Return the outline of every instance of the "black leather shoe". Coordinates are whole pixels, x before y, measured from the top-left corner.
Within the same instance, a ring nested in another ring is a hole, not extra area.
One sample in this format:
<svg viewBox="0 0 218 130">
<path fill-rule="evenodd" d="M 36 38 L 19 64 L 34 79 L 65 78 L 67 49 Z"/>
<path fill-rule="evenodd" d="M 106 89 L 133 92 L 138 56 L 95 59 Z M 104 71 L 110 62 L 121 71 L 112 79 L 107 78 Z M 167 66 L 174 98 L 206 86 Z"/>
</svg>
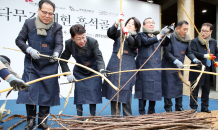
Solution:
<svg viewBox="0 0 218 130">
<path fill-rule="evenodd" d="M 3 130 L 4 127 L 1 125 L 0 126 L 0 130 Z"/>
<path fill-rule="evenodd" d="M 205 109 L 201 109 L 201 112 L 211 113 L 211 111 L 207 108 Z"/>
<path fill-rule="evenodd" d="M 181 106 L 181 108 L 176 109 L 176 111 L 184 111 L 184 110 Z"/>
<path fill-rule="evenodd" d="M 38 127 L 38 128 L 42 128 L 44 130 L 48 128 L 50 126 L 45 122 L 41 123 Z"/>
<path fill-rule="evenodd" d="M 172 112 L 172 110 L 166 110 L 166 112 Z"/>
<path fill-rule="evenodd" d="M 147 114 L 154 114 L 156 112 L 152 111 L 154 112 L 150 112 L 148 109 Z"/>
<path fill-rule="evenodd" d="M 25 130 L 32 130 L 35 125 L 35 120 L 34 119 L 29 119 L 27 122 L 26 126 L 25 124 Z"/>
</svg>

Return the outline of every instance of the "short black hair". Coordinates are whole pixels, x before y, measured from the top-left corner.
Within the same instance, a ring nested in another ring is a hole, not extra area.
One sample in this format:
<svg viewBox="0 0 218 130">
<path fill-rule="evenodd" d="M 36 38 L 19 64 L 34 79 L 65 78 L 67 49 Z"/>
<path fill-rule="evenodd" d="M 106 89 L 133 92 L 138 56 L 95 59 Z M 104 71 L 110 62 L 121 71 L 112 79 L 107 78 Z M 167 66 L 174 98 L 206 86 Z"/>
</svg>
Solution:
<svg viewBox="0 0 218 130">
<path fill-rule="evenodd" d="M 86 33 L 86 31 L 84 27 L 80 24 L 76 24 L 74 25 L 70 28 L 70 32 L 72 38 L 73 36 L 74 38 L 75 34 L 81 34 Z"/>
<path fill-rule="evenodd" d="M 145 25 L 145 21 L 148 19 L 152 19 L 153 18 L 149 17 L 147 18 L 143 21 L 143 25 Z"/>
<path fill-rule="evenodd" d="M 43 0 L 39 1 L 39 5 L 38 3 L 40 10 L 42 7 L 43 3 L 47 3 L 51 5 L 52 5 L 53 9 L 54 12 L 55 10 L 55 4 L 49 0 Z"/>
<path fill-rule="evenodd" d="M 134 17 L 129 18 L 126 22 L 125 25 L 126 26 L 128 22 L 132 19 L 134 20 L 135 29 L 136 28 L 137 28 L 136 32 L 138 33 L 140 31 L 141 25 L 140 21 L 136 18 Z"/>
<path fill-rule="evenodd" d="M 176 27 L 180 27 L 184 24 L 188 24 L 186 25 L 190 24 L 185 20 L 180 21 L 178 22 Z"/>
<path fill-rule="evenodd" d="M 201 27 L 202 28 L 204 26 L 209 26 L 211 31 L 212 29 L 213 31 L 213 25 L 211 23 L 205 22 L 207 23 L 203 23 Z"/>
</svg>

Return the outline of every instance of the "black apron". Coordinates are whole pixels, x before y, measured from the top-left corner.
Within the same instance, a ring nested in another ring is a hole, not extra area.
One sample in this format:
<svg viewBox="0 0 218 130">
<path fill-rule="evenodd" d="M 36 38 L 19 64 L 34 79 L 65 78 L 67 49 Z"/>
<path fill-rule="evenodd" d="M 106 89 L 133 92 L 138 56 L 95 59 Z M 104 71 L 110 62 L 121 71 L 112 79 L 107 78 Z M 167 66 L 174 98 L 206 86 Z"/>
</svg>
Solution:
<svg viewBox="0 0 218 130">
<path fill-rule="evenodd" d="M 129 48 L 127 40 L 124 43 L 124 47 L 122 59 L 122 71 L 127 70 L 132 70 L 136 69 L 135 61 L 135 57 L 137 53 L 136 50 L 133 50 Z M 117 54 L 119 50 L 120 46 L 120 38 L 117 38 L 113 46 L 113 52 L 107 67 L 107 70 L 114 72 L 119 71 L 119 67 L 120 59 L 118 59 Z M 133 87 L 135 83 L 136 77 L 134 76 L 132 80 L 119 92 L 119 102 L 122 103 L 126 104 L 129 102 L 130 98 L 132 95 L 132 87 Z M 118 92 L 112 88 L 105 80 L 104 82 L 102 91 L 103 97 L 105 97 L 109 100 Z M 135 72 L 124 72 L 126 73 L 121 73 L 120 86 L 120 88 L 133 76 Z M 108 76 L 108 79 L 116 86 L 118 86 L 119 73 L 115 74 L 113 74 Z M 116 97 L 111 101 L 117 101 L 117 97 Z"/>
<path fill-rule="evenodd" d="M 162 73 L 162 96 L 166 98 L 178 98 L 183 96 L 183 84 L 178 74 L 178 70 L 163 70 Z M 172 55 L 177 59 L 183 63 L 184 63 L 184 59 L 186 54 L 186 49 L 188 48 L 189 44 L 185 42 L 178 41 L 173 34 L 172 36 L 171 34 L 172 39 L 170 44 L 172 44 L 171 51 Z M 171 62 L 164 56 L 162 60 L 162 67 L 165 68 L 177 68 L 177 66 L 172 62 Z M 183 71 L 180 72 L 183 74 Z"/>
<path fill-rule="evenodd" d="M 53 106 L 60 105 L 59 88 L 58 77 L 48 79 L 44 80 L 34 83 L 30 85 L 27 90 L 23 91 L 19 91 L 18 96 L 17 103 L 33 105 L 46 106 Z M 51 75 L 57 74 L 58 72 L 58 62 L 50 63 L 48 58 L 46 57 L 41 57 L 41 59 L 36 60 L 32 59 L 30 55 L 28 53 L 25 57 L 24 64 L 24 72 L 22 78 L 23 82 L 28 82 L 36 79 Z M 45 36 L 37 35 L 37 31 L 35 27 L 32 31 L 28 33 L 28 42 L 30 47 L 37 50 L 41 54 L 52 56 L 55 47 L 54 38 L 52 35 L 52 31 L 53 25 L 47 32 L 47 36 Z"/>
<path fill-rule="evenodd" d="M 99 76 L 92 78 L 77 82 L 75 82 L 74 99 L 74 104 L 93 104 L 102 103 L 101 89 L 102 87 L 102 80 L 100 76 Z M 84 65 L 94 70 L 98 71 L 97 64 L 97 63 L 94 56 L 89 54 L 88 49 L 86 55 L 79 55 L 75 53 L 75 46 L 73 41 L 72 43 L 74 52 L 73 56 L 77 63 Z M 73 71 L 73 73 L 76 79 L 78 80 L 95 75 L 97 75 L 96 74 L 84 68 L 75 65 Z M 89 44 L 87 43 L 86 43 L 87 45 Z"/>
<path fill-rule="evenodd" d="M 139 71 L 136 76 L 135 91 L 135 93 L 134 98 L 139 99 L 154 101 L 161 101 L 162 99 L 162 93 L 161 74 L 161 70 L 156 70 L 154 71 Z M 139 48 L 138 49 L 138 55 L 136 61 L 136 69 L 139 69 L 150 56 L 154 51 L 157 47 L 159 45 L 160 41 L 158 41 L 158 42 L 149 46 L 142 46 Z M 158 48 L 158 49 L 151 58 L 142 68 L 142 69 L 157 68 L 161 68 L 161 47 Z M 149 37 L 145 34 L 143 34 L 144 36 L 148 38 Z"/>
</svg>

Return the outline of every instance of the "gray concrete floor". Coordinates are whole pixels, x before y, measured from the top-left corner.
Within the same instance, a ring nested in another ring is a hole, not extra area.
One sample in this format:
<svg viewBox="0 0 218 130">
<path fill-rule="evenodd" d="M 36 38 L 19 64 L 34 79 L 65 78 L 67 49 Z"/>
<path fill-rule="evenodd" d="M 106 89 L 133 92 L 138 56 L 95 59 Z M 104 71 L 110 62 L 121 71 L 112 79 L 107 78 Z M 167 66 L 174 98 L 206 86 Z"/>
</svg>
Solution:
<svg viewBox="0 0 218 130">
<path fill-rule="evenodd" d="M 218 100 L 218 91 L 215 91 L 215 86 L 211 86 L 209 97 L 211 99 L 213 99 Z M 202 90 L 200 88 L 199 90 L 198 97 L 201 97 L 201 94 Z"/>
</svg>

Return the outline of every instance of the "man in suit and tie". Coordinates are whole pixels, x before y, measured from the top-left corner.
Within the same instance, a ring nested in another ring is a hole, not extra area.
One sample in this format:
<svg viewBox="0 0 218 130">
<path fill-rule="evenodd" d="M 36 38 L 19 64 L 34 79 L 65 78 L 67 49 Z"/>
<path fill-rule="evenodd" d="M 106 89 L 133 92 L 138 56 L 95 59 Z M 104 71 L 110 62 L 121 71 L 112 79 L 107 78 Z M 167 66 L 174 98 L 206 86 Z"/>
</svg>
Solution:
<svg viewBox="0 0 218 130">
<path fill-rule="evenodd" d="M 201 27 L 201 31 L 200 34 L 203 39 L 207 42 L 207 46 L 211 54 L 209 54 L 205 44 L 206 44 L 199 36 L 191 41 L 191 42 L 190 46 L 193 53 L 200 61 L 201 59 L 202 64 L 206 66 L 206 70 L 205 71 L 213 72 L 215 71 L 215 67 L 217 67 L 218 55 L 217 41 L 215 39 L 211 38 L 211 36 L 213 29 L 213 25 L 209 23 L 203 23 Z M 214 76 L 207 74 L 203 74 L 198 84 L 194 90 L 192 92 L 193 98 L 191 95 L 190 102 L 190 107 L 193 109 L 197 109 L 198 106 L 196 102 L 197 100 L 199 88 L 201 85 L 202 90 L 201 101 L 201 112 L 205 112 L 209 113 L 212 112 L 208 109 L 209 105 L 209 101 L 210 85 L 211 82 L 215 83 L 215 76 Z M 196 80 L 200 73 L 190 72 L 189 77 L 190 81 L 193 82 Z M 191 69 L 201 70 L 201 67 L 193 66 L 192 65 Z M 213 60 L 214 58 L 216 62 L 214 64 Z"/>
</svg>

